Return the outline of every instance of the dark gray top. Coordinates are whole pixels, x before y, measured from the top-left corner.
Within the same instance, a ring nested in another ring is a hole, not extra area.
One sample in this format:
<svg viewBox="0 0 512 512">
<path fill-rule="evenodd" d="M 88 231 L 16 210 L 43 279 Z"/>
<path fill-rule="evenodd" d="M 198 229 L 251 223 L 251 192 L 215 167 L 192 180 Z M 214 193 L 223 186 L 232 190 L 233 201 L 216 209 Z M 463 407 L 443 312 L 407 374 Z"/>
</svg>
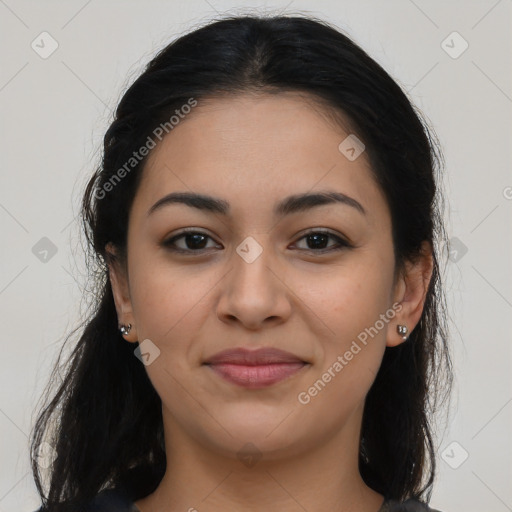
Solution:
<svg viewBox="0 0 512 512">
<path fill-rule="evenodd" d="M 113 490 L 102 490 L 96 497 L 87 508 L 85 512 L 142 512 L 130 499 L 120 492 Z M 426 504 L 419 501 L 410 499 L 402 503 L 391 499 L 385 500 L 378 512 L 442 512 L 431 508 Z M 45 512 L 41 507 L 37 512 Z"/>
</svg>

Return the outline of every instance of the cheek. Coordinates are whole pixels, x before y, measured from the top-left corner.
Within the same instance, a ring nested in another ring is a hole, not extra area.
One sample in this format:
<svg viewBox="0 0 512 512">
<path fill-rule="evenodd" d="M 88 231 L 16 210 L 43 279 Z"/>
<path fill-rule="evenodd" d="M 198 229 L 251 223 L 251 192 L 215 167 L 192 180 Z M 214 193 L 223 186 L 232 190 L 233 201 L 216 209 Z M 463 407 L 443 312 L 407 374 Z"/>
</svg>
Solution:
<svg viewBox="0 0 512 512">
<path fill-rule="evenodd" d="M 387 267 L 368 264 L 361 261 L 356 264 L 344 266 L 319 279 L 313 279 L 304 288 L 308 298 L 309 304 L 325 321 L 338 334 L 346 333 L 352 329 L 363 329 L 375 323 L 381 313 L 384 313 L 389 304 L 391 280 Z"/>
<path fill-rule="evenodd" d="M 193 340 L 200 337 L 200 331 L 207 322 L 208 317 L 212 315 L 212 297 L 221 284 L 222 277 L 225 273 L 225 269 L 204 266 L 202 269 L 200 264 L 180 265 L 172 264 L 163 257 L 153 257 L 141 253 L 138 261 L 142 263 L 137 265 L 137 257 L 133 258 L 133 269 L 130 275 L 130 287 L 135 319 L 140 340 L 149 339 L 160 349 L 160 358 L 170 370 L 186 370 L 188 365 L 196 364 L 198 347 Z M 155 371 L 150 366 L 147 371 Z"/>
<path fill-rule="evenodd" d="M 389 296 L 392 276 L 382 264 L 369 264 L 361 259 L 360 263 L 340 269 L 328 279 L 323 280 L 323 293 L 318 285 L 309 287 L 310 307 L 315 310 L 329 328 L 329 334 L 321 339 L 322 345 L 322 354 L 319 371 L 322 373 L 330 368 L 337 375 L 345 375 L 334 380 L 344 380 L 344 384 L 351 388 L 360 378 L 364 380 L 358 384 L 369 386 L 380 365 L 385 348 L 386 333 L 394 312 L 390 311 Z M 342 357 L 343 370 L 336 372 L 333 366 L 338 360 L 338 356 Z M 363 374 L 370 379 L 365 379 Z"/>
<path fill-rule="evenodd" d="M 197 355 L 192 353 L 194 346 L 193 341 L 207 313 L 208 290 L 216 283 L 205 275 L 201 276 L 173 269 L 168 265 L 150 265 L 140 268 L 133 276 L 132 299 L 139 338 L 140 341 L 148 339 L 156 346 L 159 352 L 158 357 L 145 369 L 155 389 L 164 402 L 170 400 L 170 409 L 193 408 L 193 401 L 183 405 L 184 388 L 194 388 L 186 381 L 191 366 L 195 364 Z"/>
<path fill-rule="evenodd" d="M 339 428 L 340 418 L 346 418 L 363 402 L 378 372 L 385 349 L 386 330 L 389 324 L 381 320 L 381 314 L 386 314 L 388 291 L 386 287 L 387 280 L 382 276 L 382 272 L 369 273 L 367 266 L 365 272 L 360 275 L 356 272 L 339 273 L 336 279 L 331 279 L 321 299 L 319 294 L 313 293 L 311 297 L 312 308 L 323 313 L 322 319 L 332 332 L 319 339 L 320 350 L 314 371 L 301 388 L 296 398 L 302 408 L 306 423 L 311 420 L 310 428 L 320 416 L 326 430 Z"/>
</svg>

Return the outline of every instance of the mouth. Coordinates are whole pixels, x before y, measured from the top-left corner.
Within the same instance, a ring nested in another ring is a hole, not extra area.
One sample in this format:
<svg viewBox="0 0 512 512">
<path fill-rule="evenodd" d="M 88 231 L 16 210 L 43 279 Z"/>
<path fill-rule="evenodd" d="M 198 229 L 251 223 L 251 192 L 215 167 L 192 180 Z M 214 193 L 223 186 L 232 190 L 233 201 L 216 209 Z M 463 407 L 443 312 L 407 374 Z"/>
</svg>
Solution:
<svg viewBox="0 0 512 512">
<path fill-rule="evenodd" d="M 310 364 L 293 354 L 272 348 L 264 348 L 250 351 L 242 348 L 230 349 L 219 353 L 207 360 L 204 364 L 210 368 L 214 373 L 229 382 L 246 388 L 257 389 L 269 386 L 282 381 L 297 373 Z"/>
</svg>

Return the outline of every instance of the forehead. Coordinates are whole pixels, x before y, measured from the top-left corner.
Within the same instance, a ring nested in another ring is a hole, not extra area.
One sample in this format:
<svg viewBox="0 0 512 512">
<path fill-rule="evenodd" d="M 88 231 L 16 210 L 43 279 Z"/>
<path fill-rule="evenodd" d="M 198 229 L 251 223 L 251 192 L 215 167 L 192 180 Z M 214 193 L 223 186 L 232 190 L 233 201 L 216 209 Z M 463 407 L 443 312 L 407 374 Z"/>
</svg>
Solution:
<svg viewBox="0 0 512 512">
<path fill-rule="evenodd" d="M 165 194 L 174 191 L 192 191 L 227 199 L 234 207 L 232 212 L 240 217 L 270 210 L 280 197 L 295 193 L 313 192 L 317 189 L 331 189 L 352 196 L 380 216 L 386 207 L 384 196 L 375 182 L 365 153 L 350 161 L 340 150 L 340 145 L 350 134 L 349 122 L 343 127 L 333 121 L 321 104 L 304 94 L 288 93 L 256 95 L 244 94 L 198 101 L 198 105 L 176 125 L 150 153 L 146 163 L 134 207 L 147 209 Z"/>
</svg>

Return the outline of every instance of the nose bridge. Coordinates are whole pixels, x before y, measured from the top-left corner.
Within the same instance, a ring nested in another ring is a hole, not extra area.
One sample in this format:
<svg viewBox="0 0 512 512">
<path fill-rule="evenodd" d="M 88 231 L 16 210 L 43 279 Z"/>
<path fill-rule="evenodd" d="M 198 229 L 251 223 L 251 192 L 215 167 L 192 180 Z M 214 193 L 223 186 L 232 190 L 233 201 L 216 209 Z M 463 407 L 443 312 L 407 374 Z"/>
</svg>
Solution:
<svg viewBox="0 0 512 512">
<path fill-rule="evenodd" d="M 261 288 L 262 284 L 266 289 L 268 287 L 264 285 L 272 284 L 268 281 L 275 279 L 270 269 L 272 267 L 271 254 L 273 251 L 270 249 L 269 242 L 270 237 L 265 235 L 248 235 L 236 248 L 233 256 L 234 272 L 235 282 L 243 286 L 247 284 L 249 286 Z M 260 288 L 259 293 L 264 292 Z"/>
</svg>

